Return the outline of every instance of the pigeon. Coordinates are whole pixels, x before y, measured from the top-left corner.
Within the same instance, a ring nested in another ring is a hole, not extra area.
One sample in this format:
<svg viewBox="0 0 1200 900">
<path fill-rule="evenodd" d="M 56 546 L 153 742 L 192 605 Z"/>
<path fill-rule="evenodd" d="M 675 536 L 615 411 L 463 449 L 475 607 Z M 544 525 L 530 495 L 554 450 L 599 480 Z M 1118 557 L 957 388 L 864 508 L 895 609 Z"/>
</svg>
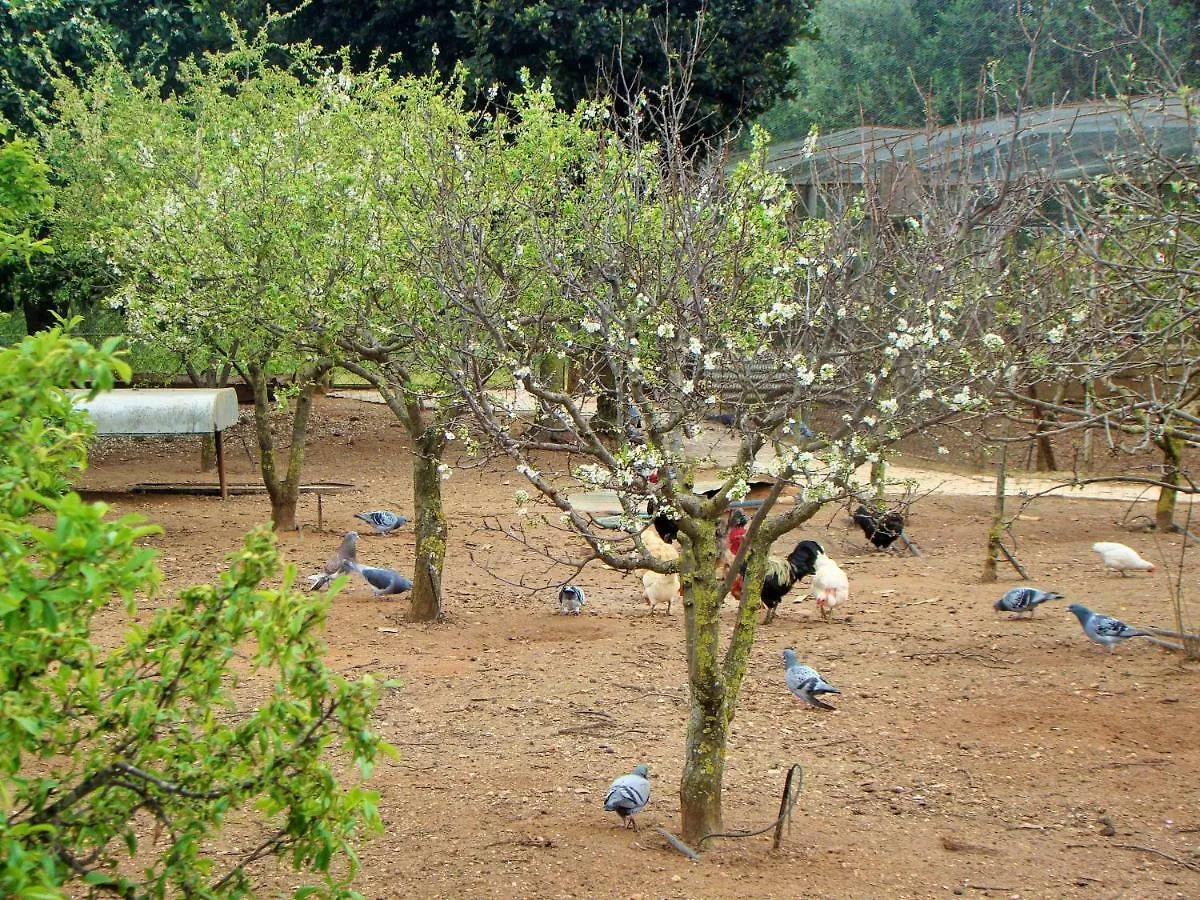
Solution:
<svg viewBox="0 0 1200 900">
<path fill-rule="evenodd" d="M 1144 632 L 1134 629 L 1118 619 L 1094 612 L 1082 604 L 1074 603 L 1067 608 L 1076 616 L 1089 639 L 1112 650 L 1116 644 L 1133 637 L 1151 637 Z"/>
<path fill-rule="evenodd" d="M 827 682 L 812 668 L 798 662 L 794 649 L 786 648 L 782 653 L 785 670 L 785 680 L 791 693 L 814 708 L 829 710 L 836 709 L 820 699 L 818 695 L 830 693 L 836 694 L 841 692 Z"/>
<path fill-rule="evenodd" d="M 376 597 L 401 594 L 412 589 L 412 582 L 405 576 L 399 572 L 392 569 L 363 566 L 354 561 L 347 561 L 344 565 L 344 570 L 352 570 L 361 574 L 372 588 Z"/>
<path fill-rule="evenodd" d="M 405 524 L 407 520 L 405 516 L 396 514 L 387 510 L 377 510 L 368 512 L 355 514 L 355 517 L 369 524 L 376 535 L 386 535 Z"/>
<path fill-rule="evenodd" d="M 635 767 L 631 773 L 619 777 L 613 781 L 605 800 L 605 810 L 617 812 L 623 823 L 623 827 L 638 829 L 633 816 L 645 808 L 650 798 L 650 787 L 648 766 L 642 764 Z"/>
<path fill-rule="evenodd" d="M 822 552 L 814 562 L 815 571 L 812 578 L 810 592 L 823 619 L 829 620 L 833 607 L 849 598 L 849 585 L 847 576 L 837 563 Z"/>
<path fill-rule="evenodd" d="M 1033 587 L 1018 587 L 1010 590 L 994 604 L 994 610 L 1023 614 L 1028 612 L 1031 619 L 1037 606 L 1050 600 L 1065 599 L 1060 593 L 1044 591 Z"/>
<path fill-rule="evenodd" d="M 558 596 L 560 613 L 564 615 L 568 614 L 577 615 L 581 614 L 582 608 L 586 603 L 585 591 L 575 585 L 567 584 L 562 587 Z"/>
<path fill-rule="evenodd" d="M 341 545 L 323 566 L 322 572 L 308 577 L 309 585 L 309 590 L 319 590 L 326 587 L 336 574 L 345 570 L 344 563 L 356 561 L 358 534 L 354 530 L 344 533 Z"/>
<path fill-rule="evenodd" d="M 1097 542 L 1092 545 L 1092 550 L 1100 555 L 1105 567 L 1119 572 L 1122 576 L 1126 576 L 1127 570 L 1155 572 L 1155 565 L 1143 559 L 1131 548 L 1123 544 L 1114 542 Z"/>
</svg>

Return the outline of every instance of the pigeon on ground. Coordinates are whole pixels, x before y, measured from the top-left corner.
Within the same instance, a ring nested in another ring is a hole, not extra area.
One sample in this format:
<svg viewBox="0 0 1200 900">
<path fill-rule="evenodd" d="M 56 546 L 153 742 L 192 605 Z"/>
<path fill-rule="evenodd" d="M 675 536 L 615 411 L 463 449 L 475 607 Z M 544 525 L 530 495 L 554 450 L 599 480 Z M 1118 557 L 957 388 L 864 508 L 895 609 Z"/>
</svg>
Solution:
<svg viewBox="0 0 1200 900">
<path fill-rule="evenodd" d="M 399 572 L 392 569 L 363 566 L 353 561 L 347 561 L 344 565 L 344 569 L 358 572 L 372 588 L 376 597 L 401 594 L 412 589 L 412 582 L 405 576 Z"/>
<path fill-rule="evenodd" d="M 324 589 L 338 572 L 345 571 L 344 564 L 348 562 L 356 562 L 358 535 L 356 531 L 349 531 L 344 534 L 341 544 L 337 550 L 327 561 L 323 567 L 322 572 L 308 577 L 310 591 Z"/>
<path fill-rule="evenodd" d="M 355 514 L 355 517 L 369 524 L 376 535 L 387 535 L 407 522 L 406 517 L 387 510 L 378 510 Z"/>
<path fill-rule="evenodd" d="M 1094 612 L 1082 604 L 1073 603 L 1068 608 L 1078 619 L 1087 637 L 1091 640 L 1112 650 L 1116 644 L 1133 637 L 1151 637 L 1147 633 L 1134 629 L 1118 619 Z"/>
<path fill-rule="evenodd" d="M 619 777 L 613 781 L 605 800 L 605 810 L 617 812 L 623 823 L 623 827 L 638 829 L 633 816 L 645 808 L 650 798 L 650 787 L 648 766 L 642 764 L 635 767 L 631 773 Z"/>
<path fill-rule="evenodd" d="M 994 604 L 994 610 L 1023 614 L 1028 612 L 1031 619 L 1037 606 L 1050 600 L 1065 599 L 1060 593 L 1044 591 L 1033 587 L 1018 587 L 1010 590 Z"/>
<path fill-rule="evenodd" d="M 1122 576 L 1126 576 L 1128 570 L 1155 572 L 1155 565 L 1143 559 L 1131 548 L 1123 544 L 1115 542 L 1097 542 L 1092 545 L 1092 550 L 1100 555 L 1105 567 L 1119 572 Z"/>
<path fill-rule="evenodd" d="M 575 615 L 581 614 L 582 608 L 586 603 L 586 599 L 584 591 L 576 585 L 567 584 L 561 588 L 558 597 L 560 613 L 564 615 L 570 614 Z"/>
<path fill-rule="evenodd" d="M 785 680 L 791 693 L 801 700 L 816 708 L 830 710 L 836 709 L 820 699 L 818 695 L 830 693 L 836 694 L 841 692 L 827 682 L 812 668 L 798 662 L 794 649 L 786 648 L 782 653 L 785 670 Z"/>
</svg>

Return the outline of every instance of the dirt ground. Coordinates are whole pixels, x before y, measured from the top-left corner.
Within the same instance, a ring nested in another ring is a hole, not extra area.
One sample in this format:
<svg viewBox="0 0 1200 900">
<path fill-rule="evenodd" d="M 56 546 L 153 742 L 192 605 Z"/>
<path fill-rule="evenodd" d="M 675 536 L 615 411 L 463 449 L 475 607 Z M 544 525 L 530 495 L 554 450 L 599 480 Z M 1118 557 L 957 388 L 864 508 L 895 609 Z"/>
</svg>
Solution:
<svg viewBox="0 0 1200 900">
<path fill-rule="evenodd" d="M 876 552 L 838 516 L 822 515 L 778 546 L 813 536 L 848 570 L 853 594 L 839 622 L 823 624 L 811 603 L 790 595 L 772 626 L 760 628 L 732 735 L 725 782 L 725 827 L 751 830 L 774 820 L 787 766 L 804 765 L 803 793 L 781 852 L 771 852 L 770 835 L 713 843 L 698 864 L 687 861 L 647 826 L 680 827 L 678 790 L 687 707 L 682 613 L 649 617 L 637 579 L 592 565 L 578 578 L 589 600 L 581 617 L 559 617 L 553 592 L 517 587 L 565 575 L 479 526 L 484 515 L 511 516 L 521 477 L 501 469 L 460 467 L 446 485 L 451 534 L 445 577 L 447 622 L 431 626 L 404 623 L 404 601 L 374 599 L 359 582 L 335 599 L 328 626 L 329 661 L 350 676 L 369 671 L 403 680 L 379 705 L 376 725 L 401 754 L 374 775 L 387 831 L 363 847 L 358 889 L 368 897 L 975 897 L 1200 898 L 1200 667 L 1138 639 L 1108 655 L 1086 641 L 1064 603 L 1045 605 L 1030 622 L 994 613 L 990 604 L 1018 579 L 1006 571 L 999 586 L 978 583 L 990 501 L 984 497 L 934 495 L 917 505 L 908 526 L 924 557 Z M 1116 526 L 1128 503 L 1049 498 L 1038 502 L 1018 525 L 1019 552 L 1039 585 L 1135 624 L 1171 625 L 1164 572 L 1180 559 L 1180 538 L 1125 532 Z M 245 530 L 268 517 L 265 496 L 216 498 L 127 494 L 123 489 L 136 481 L 208 480 L 196 471 L 198 448 L 189 441 L 109 441 L 98 444 L 82 484 L 121 512 L 139 512 L 166 528 L 158 539 L 168 592 L 214 576 Z M 308 528 L 279 540 L 302 575 L 317 570 L 360 510 L 383 507 L 411 513 L 411 476 L 405 435 L 383 407 L 326 398 L 318 407 L 304 480 L 354 482 L 358 491 L 324 498 L 325 533 Z M 601 809 L 609 781 L 643 761 L 652 770 L 653 796 L 637 834 Z M 801 708 L 784 687 L 779 651 L 788 645 L 841 690 L 832 713 Z M 1161 565 L 1158 573 L 1124 578 L 1105 573 L 1089 546 L 1095 540 L 1120 540 Z M 408 528 L 389 538 L 364 538 L 359 560 L 411 570 L 414 540 Z M 255 482 L 249 427 L 241 424 L 227 447 L 233 481 Z M 1184 564 L 1184 596 L 1199 597 L 1200 554 L 1192 550 Z M 286 891 L 296 877 L 269 870 L 264 894 Z M 300 518 L 316 523 L 316 500 L 305 497 Z"/>
</svg>

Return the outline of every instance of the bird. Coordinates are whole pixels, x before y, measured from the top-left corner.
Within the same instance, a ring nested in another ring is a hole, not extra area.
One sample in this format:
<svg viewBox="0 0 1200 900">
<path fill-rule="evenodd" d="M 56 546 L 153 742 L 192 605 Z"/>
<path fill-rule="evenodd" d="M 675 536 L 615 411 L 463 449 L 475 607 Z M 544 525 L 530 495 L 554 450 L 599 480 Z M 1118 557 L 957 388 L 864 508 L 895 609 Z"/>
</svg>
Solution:
<svg viewBox="0 0 1200 900">
<path fill-rule="evenodd" d="M 748 518 L 744 512 L 734 509 L 730 515 L 727 529 L 722 542 L 723 548 L 720 560 L 720 574 L 723 579 L 728 569 L 733 563 L 742 546 L 748 527 Z"/>
<path fill-rule="evenodd" d="M 852 516 L 853 521 L 861 528 L 867 538 L 876 548 L 886 549 L 902 535 L 905 525 L 905 518 L 901 512 L 894 510 L 887 512 L 870 510 L 866 505 L 860 505 Z"/>
<path fill-rule="evenodd" d="M 794 649 L 788 648 L 782 651 L 783 662 L 785 670 L 785 680 L 789 690 L 798 700 L 803 701 L 815 708 L 830 710 L 836 709 L 820 699 L 819 694 L 836 694 L 841 692 L 827 682 L 811 667 L 798 662 Z"/>
<path fill-rule="evenodd" d="M 613 781 L 605 800 L 605 810 L 617 812 L 623 823 L 623 827 L 637 829 L 636 822 L 633 817 L 647 806 L 650 797 L 649 771 L 647 765 L 641 764 L 634 768 L 630 774 L 621 776 Z"/>
<path fill-rule="evenodd" d="M 398 571 L 389 568 L 371 567 L 361 565 L 354 561 L 347 561 L 344 565 L 344 570 L 352 570 L 363 576 L 374 592 L 374 596 L 378 597 L 401 594 L 412 589 L 412 581 Z"/>
<path fill-rule="evenodd" d="M 681 583 L 678 573 L 661 573 L 648 569 L 640 570 L 645 597 L 653 616 L 656 605 L 665 602 L 667 606 L 667 614 L 670 615 L 672 602 L 681 592 Z M 660 537 L 655 527 L 648 527 L 642 531 L 643 542 L 652 556 L 663 561 L 673 561 L 678 559 L 679 551 L 674 545 Z"/>
<path fill-rule="evenodd" d="M 849 583 L 846 574 L 836 562 L 823 553 L 816 558 L 814 565 L 815 569 L 811 584 L 810 592 L 823 619 L 828 621 L 835 606 L 849 599 Z"/>
<path fill-rule="evenodd" d="M 762 604 L 768 609 L 763 625 L 772 622 L 783 597 L 789 592 L 796 582 L 815 573 L 815 561 L 824 554 L 823 547 L 818 542 L 810 540 L 802 540 L 793 549 L 784 560 L 774 556 L 768 557 L 767 568 L 760 595 Z M 731 591 L 740 603 L 744 580 L 745 569 L 732 584 Z"/>
<path fill-rule="evenodd" d="M 1152 637 L 1146 633 L 1134 629 L 1118 619 L 1094 612 L 1082 604 L 1073 603 L 1068 608 L 1078 619 L 1087 637 L 1094 642 L 1108 647 L 1110 651 L 1119 643 L 1132 637 Z"/>
<path fill-rule="evenodd" d="M 560 613 L 564 615 L 568 614 L 577 615 L 581 614 L 582 608 L 586 603 L 585 592 L 578 586 L 567 584 L 561 588 L 558 596 Z"/>
<path fill-rule="evenodd" d="M 1016 587 L 1005 593 L 994 605 L 994 610 L 1023 614 L 1028 611 L 1031 619 L 1037 606 L 1051 600 L 1065 599 L 1063 595 L 1058 593 L 1045 591 L 1032 587 Z"/>
<path fill-rule="evenodd" d="M 660 512 L 660 504 L 656 497 L 650 496 L 647 502 L 647 514 L 651 516 L 655 530 L 661 539 L 669 544 L 674 542 L 677 538 L 679 530 L 678 520 L 664 512 Z M 657 473 L 652 474 L 653 483 L 657 481 Z"/>
<path fill-rule="evenodd" d="M 1143 559 L 1131 548 L 1123 544 L 1115 542 L 1097 542 L 1092 545 L 1092 550 L 1101 556 L 1104 566 L 1126 576 L 1128 570 L 1155 572 L 1155 565 Z"/>
<path fill-rule="evenodd" d="M 342 542 L 336 552 L 326 561 L 321 572 L 314 575 L 308 576 L 309 590 L 319 590 L 325 588 L 336 574 L 344 571 L 344 563 L 350 561 L 356 561 L 358 535 L 357 531 L 348 531 L 343 536 Z"/>
<path fill-rule="evenodd" d="M 387 510 L 376 510 L 371 512 L 356 513 L 355 517 L 370 525 L 376 535 L 387 535 L 408 522 L 406 517 Z"/>
</svg>

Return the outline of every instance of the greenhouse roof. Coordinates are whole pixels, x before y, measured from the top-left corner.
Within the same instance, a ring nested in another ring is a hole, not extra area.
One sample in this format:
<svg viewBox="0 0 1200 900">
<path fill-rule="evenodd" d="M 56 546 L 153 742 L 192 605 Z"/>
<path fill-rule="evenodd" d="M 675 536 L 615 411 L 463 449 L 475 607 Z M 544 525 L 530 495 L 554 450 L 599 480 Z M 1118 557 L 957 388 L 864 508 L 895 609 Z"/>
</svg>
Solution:
<svg viewBox="0 0 1200 900">
<path fill-rule="evenodd" d="M 1157 159 L 1200 159 L 1200 122 L 1190 116 L 1179 98 L 1142 97 L 1129 101 L 1098 101 L 1045 108 L 929 130 L 876 127 L 861 127 L 833 133 L 818 140 L 809 154 L 803 140 L 776 144 L 769 149 L 767 167 L 782 174 L 797 188 L 818 184 L 862 185 L 868 170 L 877 176 L 883 171 L 901 169 L 980 185 L 1000 179 L 1011 160 L 1013 177 L 1033 175 L 1063 180 L 1136 166 Z"/>
</svg>

